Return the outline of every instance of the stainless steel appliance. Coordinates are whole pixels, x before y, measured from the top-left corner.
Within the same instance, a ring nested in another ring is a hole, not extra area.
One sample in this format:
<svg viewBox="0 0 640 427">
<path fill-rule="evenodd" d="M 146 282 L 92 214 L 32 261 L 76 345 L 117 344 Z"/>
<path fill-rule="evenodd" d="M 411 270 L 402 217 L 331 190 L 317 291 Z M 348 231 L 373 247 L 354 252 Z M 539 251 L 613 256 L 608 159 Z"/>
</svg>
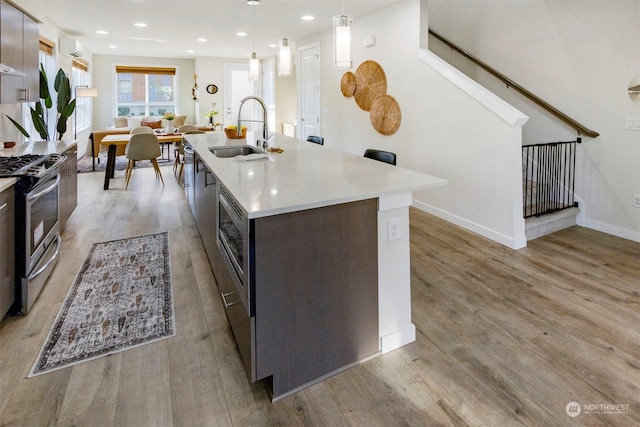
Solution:
<svg viewBox="0 0 640 427">
<path fill-rule="evenodd" d="M 60 179 L 58 171 L 67 157 L 58 153 L 48 155 L 27 155 L 12 157 L 0 157 L 0 176 L 11 176 L 18 179 L 15 187 L 16 215 L 16 301 L 12 310 L 15 313 L 27 314 L 32 306 L 57 262 L 61 245 L 59 230 L 59 183 Z"/>
<path fill-rule="evenodd" d="M 252 279 L 252 265 L 251 227 L 251 223 L 225 187 L 220 183 L 218 183 L 217 203 L 218 209 L 217 228 L 217 243 L 225 263 L 236 288 L 237 293 L 249 316 L 253 316 L 255 311 L 253 302 Z M 223 294 L 225 306 L 229 304 L 226 298 L 232 296 Z"/>
</svg>

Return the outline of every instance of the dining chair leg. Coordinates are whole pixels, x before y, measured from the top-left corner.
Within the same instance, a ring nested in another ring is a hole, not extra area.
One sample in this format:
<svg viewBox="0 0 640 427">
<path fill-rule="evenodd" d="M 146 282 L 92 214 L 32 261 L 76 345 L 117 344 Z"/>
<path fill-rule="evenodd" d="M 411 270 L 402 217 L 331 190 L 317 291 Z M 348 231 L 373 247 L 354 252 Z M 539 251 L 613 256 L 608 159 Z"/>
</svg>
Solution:
<svg viewBox="0 0 640 427">
<path fill-rule="evenodd" d="M 178 177 L 178 183 L 180 184 L 183 177 L 184 166 L 184 162 L 181 162 L 180 165 Z"/>
<path fill-rule="evenodd" d="M 155 170 L 157 178 L 158 177 L 159 177 L 164 187 L 164 182 L 159 166 L 156 159 L 155 158 L 151 160 Z"/>
<path fill-rule="evenodd" d="M 175 154 L 175 159 L 173 167 L 173 171 L 174 175 L 175 175 L 178 168 L 179 163 L 180 165 L 180 160 L 179 153 L 176 149 Z"/>
<path fill-rule="evenodd" d="M 133 160 L 129 160 L 125 172 L 125 192 L 128 188 L 129 182 L 131 177 L 134 163 Z"/>
</svg>

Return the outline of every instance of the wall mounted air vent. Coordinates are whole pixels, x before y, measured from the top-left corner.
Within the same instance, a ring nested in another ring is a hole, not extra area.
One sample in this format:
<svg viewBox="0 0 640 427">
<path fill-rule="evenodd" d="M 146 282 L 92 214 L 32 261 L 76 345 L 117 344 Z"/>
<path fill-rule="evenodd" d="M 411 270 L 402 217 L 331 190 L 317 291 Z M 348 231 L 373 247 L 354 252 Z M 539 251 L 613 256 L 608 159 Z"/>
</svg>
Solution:
<svg viewBox="0 0 640 427">
<path fill-rule="evenodd" d="M 69 38 L 59 38 L 59 51 L 61 54 L 68 55 L 78 58 L 83 56 L 83 53 L 79 49 L 77 40 Z"/>
</svg>

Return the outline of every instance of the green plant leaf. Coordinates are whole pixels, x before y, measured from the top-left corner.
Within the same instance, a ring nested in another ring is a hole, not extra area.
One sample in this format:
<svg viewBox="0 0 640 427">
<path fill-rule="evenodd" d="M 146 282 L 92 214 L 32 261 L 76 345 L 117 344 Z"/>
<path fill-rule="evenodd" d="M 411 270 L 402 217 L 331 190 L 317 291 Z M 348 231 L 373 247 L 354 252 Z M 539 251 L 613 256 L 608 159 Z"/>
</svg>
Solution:
<svg viewBox="0 0 640 427">
<path fill-rule="evenodd" d="M 61 140 L 63 136 L 67 129 L 67 120 L 73 113 L 75 109 L 76 103 L 75 99 L 65 106 L 60 115 L 57 123 L 57 127 L 58 135 L 57 140 Z"/>
<path fill-rule="evenodd" d="M 30 136 L 28 132 L 16 121 L 7 115 L 3 113 L 14 125 L 25 137 L 30 138 Z"/>
<path fill-rule="evenodd" d="M 31 115 L 34 126 L 37 131 L 42 139 L 49 142 L 49 136 L 47 127 L 45 122 L 41 113 L 42 111 L 42 107 L 40 103 L 36 103 L 36 109 L 31 108 Z M 40 113 L 36 110 L 40 109 Z"/>
<path fill-rule="evenodd" d="M 40 68 L 40 77 L 39 88 L 40 98 L 43 99 L 47 108 L 52 108 L 52 100 L 49 89 L 48 85 L 48 81 L 45 70 L 43 65 L 41 63 Z"/>
<path fill-rule="evenodd" d="M 61 69 L 56 78 L 56 84 L 55 88 L 57 92 L 57 110 L 60 114 L 70 102 L 71 98 L 71 93 L 70 84 L 66 75 Z"/>
</svg>

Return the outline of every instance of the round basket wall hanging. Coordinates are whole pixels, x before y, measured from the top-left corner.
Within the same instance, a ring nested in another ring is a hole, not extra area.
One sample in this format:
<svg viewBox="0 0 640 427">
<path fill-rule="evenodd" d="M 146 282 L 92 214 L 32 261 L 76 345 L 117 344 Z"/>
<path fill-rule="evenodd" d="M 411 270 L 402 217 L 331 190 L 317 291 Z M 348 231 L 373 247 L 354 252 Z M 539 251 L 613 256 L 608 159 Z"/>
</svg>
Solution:
<svg viewBox="0 0 640 427">
<path fill-rule="evenodd" d="M 391 135 L 395 133 L 400 126 L 401 118 L 401 111 L 398 103 L 392 96 L 385 94 L 378 97 L 372 102 L 370 110 L 370 121 L 377 132 L 383 135 Z"/>
<path fill-rule="evenodd" d="M 381 66 L 376 61 L 368 60 L 359 65 L 355 73 L 356 85 L 354 96 L 356 102 L 360 108 L 366 111 L 370 111 L 371 105 L 374 100 L 380 96 L 386 94 L 387 88 L 387 82 L 385 73 Z"/>
<path fill-rule="evenodd" d="M 351 72 L 347 71 L 343 76 L 341 80 L 341 91 L 344 97 L 351 97 L 354 95 L 356 88 L 356 79 L 355 75 Z"/>
</svg>

